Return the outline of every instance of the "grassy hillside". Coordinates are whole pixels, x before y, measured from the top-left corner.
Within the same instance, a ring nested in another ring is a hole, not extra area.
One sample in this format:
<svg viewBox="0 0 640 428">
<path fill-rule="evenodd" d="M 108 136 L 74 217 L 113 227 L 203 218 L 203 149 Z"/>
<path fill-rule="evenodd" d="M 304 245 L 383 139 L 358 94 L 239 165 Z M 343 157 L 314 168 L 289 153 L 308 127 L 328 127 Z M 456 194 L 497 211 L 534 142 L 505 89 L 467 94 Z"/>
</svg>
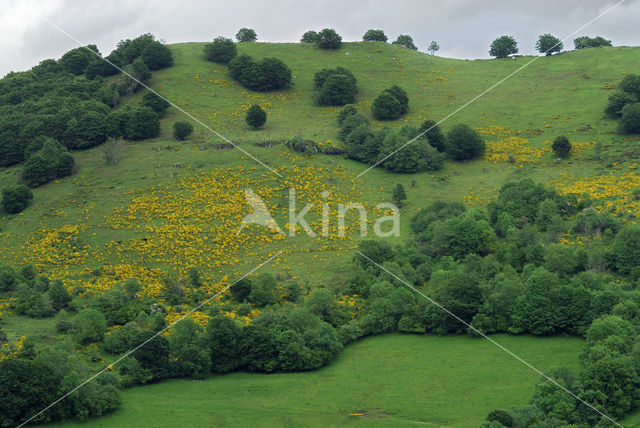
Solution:
<svg viewBox="0 0 640 428">
<path fill-rule="evenodd" d="M 386 126 L 418 125 L 424 120 L 441 118 L 506 75 L 528 62 L 531 58 L 465 61 L 435 57 L 381 43 L 349 43 L 337 51 L 321 51 L 309 45 L 251 43 L 239 45 L 239 51 L 257 57 L 278 56 L 293 69 L 294 87 L 288 90 L 264 94 L 248 92 L 228 78 L 225 67 L 203 60 L 200 42 L 172 46 L 176 65 L 154 74 L 152 87 L 280 172 L 286 178 L 282 180 L 236 150 L 220 148 L 218 137 L 199 127 L 192 141 L 174 142 L 170 136 L 171 124 L 185 117 L 173 108 L 164 120 L 161 138 L 124 146 L 120 164 L 107 167 L 100 147 L 76 153 L 79 171 L 73 176 L 36 189 L 34 205 L 21 215 L 4 217 L 0 222 L 3 255 L 16 264 L 32 262 L 60 277 L 101 290 L 124 276 L 139 276 L 156 291 L 163 271 L 182 273 L 190 266 L 200 266 L 211 283 L 219 282 L 222 275 L 236 276 L 276 251 L 285 251 L 270 268 L 287 278 L 316 283 L 327 265 L 335 275 L 348 268 L 355 236 L 339 239 L 298 237 L 285 242 L 272 235 L 255 230 L 257 237 L 236 238 L 237 226 L 247 210 L 242 192 L 247 186 L 260 190 L 284 218 L 287 187 L 296 186 L 300 205 L 313 200 L 319 210 L 320 191 L 330 188 L 332 209 L 338 201 L 372 204 L 390 200 L 392 189 L 398 181 L 409 191 L 401 228 L 405 236 L 410 216 L 432 199 L 464 200 L 471 205 L 485 204 L 505 181 L 529 177 L 575 192 L 594 191 L 580 178 L 599 176 L 600 194 L 634 209 L 629 190 L 640 184 L 636 173 L 637 139 L 615 135 L 615 123 L 601 114 L 611 89 L 626 71 L 638 68 L 637 48 L 590 49 L 541 58 L 443 124 L 444 129 L 462 121 L 479 129 L 490 143 L 486 159 L 468 163 L 449 163 L 442 172 L 398 175 L 377 168 L 356 179 L 367 166 L 341 158 L 322 155 L 311 158 L 291 155 L 281 144 L 266 149 L 253 144 L 267 139 L 282 140 L 298 133 L 327 145 L 337 145 L 336 108 L 319 108 L 312 103 L 312 74 L 324 67 L 344 66 L 353 71 L 359 82 L 358 108 L 368 116 L 371 102 L 383 88 L 399 83 L 410 95 L 410 111 L 407 117 Z M 569 161 L 554 165 L 548 141 L 564 133 L 573 140 L 576 154 Z M 265 130 L 250 132 L 244 122 L 244 111 L 254 102 L 265 107 L 270 115 Z M 0 170 L 2 184 L 18 181 L 20 166 Z M 594 160 L 594 142 L 603 145 L 603 156 Z M 143 93 L 125 99 L 124 104 L 136 103 Z M 507 162 L 509 153 L 515 154 L 515 164 Z M 331 282 L 325 271 L 322 282 Z"/>
<path fill-rule="evenodd" d="M 203 381 L 178 380 L 126 390 L 123 394 L 123 407 L 111 415 L 82 424 L 70 423 L 55 426 L 111 427 L 128 426 L 133 420 L 139 427 L 163 427 L 186 421 L 193 425 L 220 426 L 336 426 L 340 425 L 395 426 L 421 425 L 426 426 L 478 427 L 490 410 L 527 404 L 538 376 L 487 341 L 458 336 L 452 337 L 397 335 L 386 335 L 363 340 L 349 347 L 329 366 L 314 372 L 267 375 L 240 373 L 214 377 Z M 582 341 L 574 338 L 544 338 L 498 335 L 496 340 L 539 368 L 546 370 L 560 366 L 577 368 Z"/>
</svg>

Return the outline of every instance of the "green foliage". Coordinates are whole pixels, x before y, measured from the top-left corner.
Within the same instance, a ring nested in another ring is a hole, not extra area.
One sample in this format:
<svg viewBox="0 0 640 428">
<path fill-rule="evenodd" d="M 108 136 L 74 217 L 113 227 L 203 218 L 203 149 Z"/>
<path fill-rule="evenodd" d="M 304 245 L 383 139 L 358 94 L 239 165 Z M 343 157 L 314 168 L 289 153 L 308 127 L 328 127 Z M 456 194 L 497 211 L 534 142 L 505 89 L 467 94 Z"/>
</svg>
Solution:
<svg viewBox="0 0 640 428">
<path fill-rule="evenodd" d="M 395 85 L 390 88 L 384 90 L 374 101 L 372 105 L 372 113 L 377 120 L 394 120 L 407 113 L 408 111 L 408 97 L 405 90 L 396 85 Z"/>
<path fill-rule="evenodd" d="M 435 41 L 431 41 L 428 47 L 428 51 L 431 52 L 432 55 L 435 55 L 435 52 L 439 50 L 440 48 L 439 44 Z"/>
<path fill-rule="evenodd" d="M 22 185 L 8 186 L 2 190 L 2 199 L 1 203 L 4 210 L 10 214 L 16 214 L 22 212 L 29 204 L 33 197 L 33 192 L 26 186 Z"/>
<path fill-rule="evenodd" d="M 71 302 L 72 298 L 63 283 L 59 280 L 55 280 L 51 282 L 49 289 L 49 296 L 53 309 L 59 311 L 63 309 Z"/>
<path fill-rule="evenodd" d="M 231 39 L 220 36 L 215 38 L 212 43 L 208 43 L 204 45 L 204 55 L 207 60 L 219 63 L 228 63 L 237 56 L 237 48 Z"/>
<path fill-rule="evenodd" d="M 31 187 L 36 187 L 46 183 L 52 180 L 70 175 L 73 171 L 75 163 L 71 154 L 67 152 L 65 148 L 56 141 L 52 139 L 47 139 L 43 144 L 42 148 L 32 155 L 25 164 L 22 175 L 23 180 Z"/>
<path fill-rule="evenodd" d="M 147 44 L 143 49 L 141 53 L 141 58 L 145 65 L 151 70 L 156 70 L 168 67 L 174 64 L 171 51 L 167 46 L 158 41 L 154 41 Z"/>
<path fill-rule="evenodd" d="M 149 91 L 144 95 L 140 104 L 142 106 L 151 108 L 155 112 L 162 117 L 166 111 L 170 106 L 169 102 L 163 98 L 154 93 Z"/>
<path fill-rule="evenodd" d="M 253 42 L 257 41 L 257 37 L 256 33 L 253 29 L 247 28 L 242 28 L 236 33 L 236 37 L 235 35 L 237 41 L 242 43 L 247 42 Z"/>
<path fill-rule="evenodd" d="M 399 182 L 394 189 L 393 191 L 392 198 L 394 202 L 399 205 L 403 202 L 402 201 L 406 200 L 407 198 L 406 192 L 403 186 L 402 186 Z"/>
<path fill-rule="evenodd" d="M 536 50 L 541 53 L 545 54 L 548 56 L 554 53 L 559 52 L 563 49 L 563 45 L 562 41 L 549 33 L 544 33 L 546 34 L 540 35 L 536 43 Z"/>
<path fill-rule="evenodd" d="M 248 297 L 249 301 L 261 307 L 277 303 L 278 299 L 276 293 L 277 284 L 274 276 L 270 274 L 264 273 L 257 276 L 252 282 L 251 287 L 251 291 Z"/>
<path fill-rule="evenodd" d="M 446 139 L 444 135 L 439 127 L 435 121 L 431 120 L 425 120 L 422 124 L 418 130 L 418 133 L 422 133 L 424 132 L 429 143 L 429 144 L 440 152 L 444 152 L 445 150 Z"/>
<path fill-rule="evenodd" d="M 344 120 L 341 127 L 339 134 L 339 138 L 344 141 L 350 133 L 358 127 L 363 125 L 368 126 L 370 121 L 363 115 L 359 113 L 355 113 L 347 116 Z"/>
<path fill-rule="evenodd" d="M 408 35 L 404 35 L 400 34 L 393 43 L 394 44 L 399 45 L 407 49 L 413 50 L 417 50 L 417 49 L 416 45 L 415 45 L 412 37 Z"/>
<path fill-rule="evenodd" d="M 356 85 L 357 81 L 354 75 L 348 70 L 342 67 L 338 67 L 335 69 L 324 69 L 316 73 L 314 77 L 314 86 L 317 91 L 316 102 L 322 106 L 343 105 L 353 103 L 358 90 Z"/>
<path fill-rule="evenodd" d="M 253 104 L 247 111 L 245 118 L 246 123 L 252 128 L 257 129 L 261 128 L 266 123 L 267 117 L 267 113 L 257 104 Z"/>
<path fill-rule="evenodd" d="M 446 136 L 445 149 L 446 153 L 454 160 L 467 160 L 479 158 L 483 155 L 486 149 L 486 144 L 477 132 L 465 124 L 458 124 L 451 128 Z"/>
<path fill-rule="evenodd" d="M 160 132 L 160 120 L 158 114 L 149 107 L 138 107 L 130 111 L 126 120 L 126 137 L 135 141 L 157 137 Z"/>
<path fill-rule="evenodd" d="M 507 35 L 496 38 L 491 44 L 490 47 L 489 54 L 497 58 L 505 58 L 510 55 L 518 53 L 518 49 L 516 40 L 511 36 L 505 36 Z"/>
<path fill-rule="evenodd" d="M 317 43 L 319 38 L 319 36 L 317 32 L 312 30 L 305 32 L 301 38 L 300 42 L 303 43 Z"/>
<path fill-rule="evenodd" d="M 640 265 L 640 226 L 635 226 L 631 225 L 625 227 L 618 232 L 611 248 L 610 252 L 613 259 L 613 263 L 617 270 L 623 273 L 629 273 L 635 267 Z"/>
<path fill-rule="evenodd" d="M 582 36 L 574 39 L 574 43 L 575 49 L 581 49 L 599 47 L 612 46 L 611 41 L 599 36 L 595 37 L 596 38 L 591 38 L 587 36 Z"/>
<path fill-rule="evenodd" d="M 622 110 L 625 106 L 629 104 L 638 103 L 638 97 L 634 94 L 622 91 L 615 91 L 608 99 L 608 103 L 605 109 L 605 113 L 611 116 L 618 118 L 622 117 Z"/>
<path fill-rule="evenodd" d="M 192 134 L 194 129 L 192 123 L 185 121 L 176 121 L 173 125 L 173 135 L 176 140 L 181 141 L 185 140 Z"/>
<path fill-rule="evenodd" d="M 338 125 L 342 126 L 347 118 L 357 113 L 358 112 L 357 108 L 353 105 L 349 104 L 344 106 L 340 111 L 337 116 L 337 121 Z"/>
<path fill-rule="evenodd" d="M 385 42 L 388 40 L 383 30 L 372 29 L 368 29 L 363 36 L 363 41 L 376 41 Z"/>
<path fill-rule="evenodd" d="M 621 111 L 620 126 L 621 131 L 626 134 L 635 134 L 640 133 L 640 103 L 632 103 L 624 106 Z"/>
<path fill-rule="evenodd" d="M 340 48 L 342 44 L 342 37 L 333 29 L 326 28 L 318 33 L 316 42 L 318 47 L 321 49 L 330 50 L 336 50 Z"/>
<path fill-rule="evenodd" d="M 229 72 L 231 77 L 247 88 L 256 91 L 264 92 L 287 88 L 290 84 L 291 80 L 291 70 L 280 60 L 276 58 L 264 58 L 256 63 L 249 55 L 241 55 L 233 59 L 229 64 Z"/>
<path fill-rule="evenodd" d="M 103 340 L 105 336 L 106 324 L 105 316 L 99 311 L 92 308 L 88 308 L 79 312 L 73 322 L 71 333 L 75 341 L 81 345 L 85 345 Z"/>
<path fill-rule="evenodd" d="M 60 60 L 60 64 L 64 70 L 75 75 L 79 75 L 84 73 L 91 60 L 90 55 L 93 56 L 90 52 L 87 52 L 85 48 L 77 48 L 67 52 L 62 56 Z"/>
<path fill-rule="evenodd" d="M 640 75 L 636 74 L 626 74 L 623 78 L 618 86 L 620 90 L 628 94 L 635 95 L 636 97 L 640 97 Z"/>
<path fill-rule="evenodd" d="M 236 369 L 241 363 L 240 347 L 242 338 L 242 326 L 236 321 L 225 316 L 217 316 L 209 319 L 206 331 L 206 341 L 210 351 L 211 359 L 211 370 L 215 373 L 225 373 Z M 236 287 L 240 283 L 237 283 L 232 289 Z"/>
<path fill-rule="evenodd" d="M 569 157 L 571 150 L 572 146 L 567 137 L 562 135 L 557 137 L 553 142 L 551 147 L 553 151 L 557 156 L 561 158 L 565 158 Z"/>
</svg>

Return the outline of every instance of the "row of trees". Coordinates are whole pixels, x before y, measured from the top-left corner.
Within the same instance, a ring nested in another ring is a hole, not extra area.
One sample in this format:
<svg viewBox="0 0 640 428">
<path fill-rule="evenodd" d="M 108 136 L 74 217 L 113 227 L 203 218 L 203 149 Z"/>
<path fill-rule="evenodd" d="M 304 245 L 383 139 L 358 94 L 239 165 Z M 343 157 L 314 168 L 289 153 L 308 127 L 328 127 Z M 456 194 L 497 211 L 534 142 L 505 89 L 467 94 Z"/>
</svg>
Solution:
<svg viewBox="0 0 640 428">
<path fill-rule="evenodd" d="M 498 58 L 505 58 L 510 55 L 518 53 L 518 46 L 514 37 L 505 35 L 495 39 L 491 44 L 489 54 Z M 559 52 L 563 49 L 563 41 L 552 35 L 548 33 L 540 35 L 536 43 L 535 47 L 538 52 L 548 55 Z M 611 41 L 600 37 L 591 38 L 584 36 L 574 40 L 575 49 L 582 49 L 595 47 L 612 46 Z"/>
</svg>

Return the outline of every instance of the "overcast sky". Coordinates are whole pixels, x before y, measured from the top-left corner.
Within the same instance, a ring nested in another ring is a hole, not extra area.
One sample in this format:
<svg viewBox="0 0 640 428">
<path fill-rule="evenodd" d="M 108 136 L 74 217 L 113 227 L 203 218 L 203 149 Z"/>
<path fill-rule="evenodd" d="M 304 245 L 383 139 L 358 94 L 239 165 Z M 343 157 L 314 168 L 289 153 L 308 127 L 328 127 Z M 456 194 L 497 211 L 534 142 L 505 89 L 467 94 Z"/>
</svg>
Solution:
<svg viewBox="0 0 640 428">
<path fill-rule="evenodd" d="M 513 35 L 518 41 L 521 54 L 533 54 L 537 36 L 548 31 L 560 38 L 565 38 L 618 2 L 603 0 L 397 0 L 392 1 L 362 0 L 284 0 L 280 1 L 216 0 L 102 0 L 0 0 L 0 75 L 29 68 L 46 58 L 59 58 L 64 52 L 78 46 L 75 42 L 48 24 L 48 20 L 86 44 L 95 43 L 103 54 L 109 54 L 119 40 L 150 32 L 169 43 L 192 41 L 208 41 L 219 35 L 233 37 L 240 27 L 252 27 L 257 33 L 260 42 L 295 42 L 309 29 L 335 28 L 345 41 L 361 40 L 363 33 L 370 28 L 384 29 L 391 42 L 398 34 L 411 34 L 420 51 L 425 51 L 430 40 L 435 40 L 442 46 L 439 55 L 458 58 L 487 58 L 489 44 L 496 37 L 504 34 Z M 582 35 L 600 35 L 612 40 L 614 45 L 640 45 L 640 0 L 625 0 L 622 4 L 566 41 L 565 48 L 573 49 L 573 38 Z"/>
</svg>

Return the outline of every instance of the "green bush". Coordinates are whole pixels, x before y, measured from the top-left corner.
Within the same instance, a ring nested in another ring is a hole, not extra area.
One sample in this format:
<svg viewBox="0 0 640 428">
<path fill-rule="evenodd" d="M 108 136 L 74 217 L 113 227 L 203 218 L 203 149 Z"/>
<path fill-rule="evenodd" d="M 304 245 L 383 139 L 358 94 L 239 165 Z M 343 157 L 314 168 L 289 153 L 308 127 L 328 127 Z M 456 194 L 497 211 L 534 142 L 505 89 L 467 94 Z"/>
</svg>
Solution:
<svg viewBox="0 0 640 428">
<path fill-rule="evenodd" d="M 316 42 L 319 48 L 329 50 L 335 50 L 340 48 L 342 43 L 342 38 L 335 30 L 326 28 L 318 33 L 317 42 Z"/>
<path fill-rule="evenodd" d="M 239 42 L 254 42 L 258 39 L 257 38 L 256 32 L 252 29 L 248 28 L 241 28 L 236 34 L 236 40 Z"/>
<path fill-rule="evenodd" d="M 622 273 L 629 273 L 634 268 L 640 265 L 640 226 L 627 226 L 620 230 L 616 236 L 613 244 L 611 248 L 611 254 L 616 268 Z"/>
<path fill-rule="evenodd" d="M 126 138 L 133 140 L 140 140 L 157 137 L 160 132 L 160 120 L 158 114 L 148 107 L 140 107 L 131 110 L 126 121 Z"/>
<path fill-rule="evenodd" d="M 180 141 L 184 140 L 190 136 L 194 130 L 193 126 L 190 122 L 182 121 L 178 121 L 173 123 L 173 135 L 175 139 Z"/>
<path fill-rule="evenodd" d="M 317 43 L 319 38 L 318 32 L 311 30 L 304 33 L 300 40 L 301 43 Z"/>
<path fill-rule="evenodd" d="M 512 54 L 518 53 L 518 49 L 516 40 L 511 36 L 505 36 L 500 37 L 496 39 L 491 43 L 490 48 L 489 54 L 497 58 L 505 58 Z"/>
<path fill-rule="evenodd" d="M 468 126 L 463 124 L 459 124 L 450 129 L 446 137 L 445 151 L 453 160 L 466 160 L 478 158 L 484 154 L 486 147 L 485 141 L 481 138 L 477 132 Z"/>
<path fill-rule="evenodd" d="M 370 30 L 366 31 L 363 37 L 363 41 L 378 41 L 385 42 L 388 40 L 383 30 L 372 29 L 368 29 Z"/>
<path fill-rule="evenodd" d="M 398 45 L 399 45 L 407 49 L 416 50 L 418 50 L 417 49 L 416 45 L 415 45 L 412 37 L 408 35 L 399 35 L 394 42 L 391 43 Z"/>
<path fill-rule="evenodd" d="M 345 141 L 346 137 L 356 128 L 361 125 L 369 125 L 369 120 L 363 115 L 359 113 L 354 114 L 350 115 L 344 120 L 341 128 L 339 134 L 339 138 L 343 141 Z"/>
<path fill-rule="evenodd" d="M 55 140 L 50 138 L 43 143 L 43 147 L 30 157 L 25 164 L 22 175 L 23 179 L 29 187 L 36 187 L 46 183 L 52 180 L 70 175 L 73 171 L 75 164 L 73 156 L 59 143 Z"/>
<path fill-rule="evenodd" d="M 2 205 L 5 211 L 10 214 L 16 214 L 22 212 L 28 205 L 33 198 L 33 193 L 27 186 L 21 185 L 16 185 L 14 186 L 10 186 L 2 190 Z"/>
<path fill-rule="evenodd" d="M 338 125 L 342 126 L 347 117 L 348 117 L 357 113 L 358 112 L 357 108 L 353 105 L 351 104 L 347 104 L 349 105 L 345 105 L 343 109 L 338 113 L 337 120 Z"/>
<path fill-rule="evenodd" d="M 257 104 L 253 104 L 247 111 L 245 118 L 246 123 L 251 127 L 255 129 L 261 128 L 266 122 L 267 118 L 267 113 Z"/>
<path fill-rule="evenodd" d="M 169 48 L 165 45 L 157 41 L 153 41 L 144 48 L 141 53 L 141 59 L 150 70 L 156 70 L 171 66 L 173 62 L 172 54 Z"/>
<path fill-rule="evenodd" d="M 317 95 L 316 102 L 321 106 L 339 106 L 352 103 L 356 100 L 357 88 L 352 79 L 348 76 L 344 74 L 333 74 L 326 79 L 323 84 Z"/>
<path fill-rule="evenodd" d="M 637 103 L 639 100 L 637 96 L 631 93 L 626 92 L 622 91 L 615 91 L 608 99 L 608 104 L 605 109 L 605 113 L 611 116 L 618 118 L 622 117 L 622 109 L 628 104 Z"/>
<path fill-rule="evenodd" d="M 408 97 L 405 91 L 397 85 L 395 85 L 390 88 L 384 90 L 374 101 L 372 105 L 372 113 L 375 118 L 379 120 L 394 120 L 405 114 L 408 110 Z"/>
<path fill-rule="evenodd" d="M 61 58 L 59 62 L 62 67 L 67 71 L 75 75 L 79 75 L 84 73 L 86 69 L 90 62 L 90 58 L 89 55 L 94 55 L 89 52 L 85 52 L 85 48 L 77 48 L 72 50 L 65 53 Z"/>
<path fill-rule="evenodd" d="M 635 95 L 636 97 L 640 97 L 640 75 L 634 74 L 626 74 L 623 78 L 618 86 L 619 89 L 629 94 Z"/>
<path fill-rule="evenodd" d="M 140 104 L 141 106 L 145 106 L 151 108 L 155 112 L 161 116 L 163 115 L 170 106 L 170 103 L 163 98 L 154 93 L 150 91 L 144 95 Z"/>
<path fill-rule="evenodd" d="M 427 132 L 425 134 L 429 144 L 440 152 L 444 152 L 446 139 L 444 135 L 439 127 L 435 121 L 431 120 L 425 120 L 422 124 L 418 130 L 419 133 Z"/>
<path fill-rule="evenodd" d="M 633 134 L 640 133 L 640 103 L 634 103 L 632 104 L 628 104 L 622 108 L 621 113 L 620 124 L 620 128 L 623 133 L 629 134 Z"/>
<path fill-rule="evenodd" d="M 232 40 L 224 37 L 217 37 L 210 43 L 205 44 L 204 49 L 204 55 L 207 60 L 219 63 L 227 63 L 237 56 L 237 48 Z"/>
<path fill-rule="evenodd" d="M 572 146 L 570 142 L 566 136 L 558 136 L 553 142 L 551 147 L 553 151 L 557 156 L 561 158 L 565 158 L 569 156 L 571 151 Z"/>
<path fill-rule="evenodd" d="M 291 82 L 291 71 L 282 61 L 277 58 L 264 58 L 258 62 L 254 62 L 250 56 L 246 55 L 240 55 L 229 63 L 229 72 L 231 77 L 245 87 L 252 90 L 263 92 L 287 88 Z"/>
</svg>

